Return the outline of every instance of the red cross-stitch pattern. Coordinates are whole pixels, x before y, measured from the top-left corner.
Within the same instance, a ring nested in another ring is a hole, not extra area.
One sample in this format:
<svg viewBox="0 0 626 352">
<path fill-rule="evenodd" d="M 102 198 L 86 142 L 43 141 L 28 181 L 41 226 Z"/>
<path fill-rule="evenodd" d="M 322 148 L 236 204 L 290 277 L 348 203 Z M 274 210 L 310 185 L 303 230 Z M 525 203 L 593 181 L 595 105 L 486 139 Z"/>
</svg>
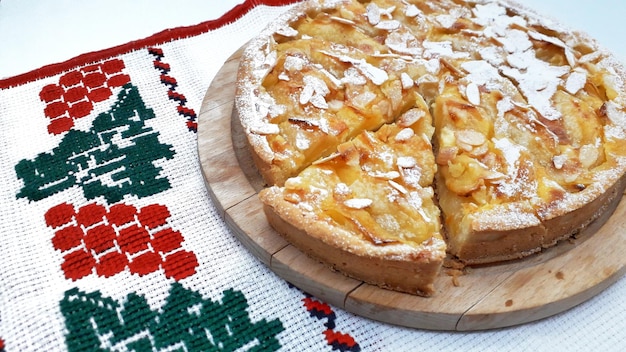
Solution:
<svg viewBox="0 0 626 352">
<path fill-rule="evenodd" d="M 177 113 L 187 119 L 186 125 L 189 130 L 193 132 L 197 132 L 197 117 L 194 110 L 186 106 L 187 98 L 182 94 L 176 91 L 177 86 L 178 84 L 175 78 L 170 75 L 171 68 L 170 64 L 163 61 L 164 53 L 161 48 L 152 47 L 148 48 L 148 52 L 155 57 L 153 64 L 154 68 L 160 71 L 161 73 L 160 77 L 161 83 L 168 87 L 168 98 L 178 104 L 177 109 Z"/>
<path fill-rule="evenodd" d="M 100 277 L 110 277 L 128 269 L 132 274 L 145 275 L 162 269 L 167 277 L 180 280 L 194 274 L 198 263 L 195 253 L 181 249 L 181 245 L 184 239 L 180 232 L 172 230 L 167 223 L 170 213 L 166 206 L 155 204 L 138 209 L 134 206 L 121 203 L 108 207 L 95 203 L 91 203 L 78 208 L 68 203 L 62 203 L 48 210 L 45 216 L 46 224 L 56 230 L 51 242 L 54 248 L 62 252 L 64 260 L 61 266 L 67 278 L 75 281 L 95 272 Z"/>
<path fill-rule="evenodd" d="M 324 324 L 326 328 L 323 333 L 328 345 L 333 347 L 333 350 L 337 350 L 343 352 L 360 352 L 361 350 L 360 346 L 351 335 L 340 332 L 336 330 L 335 319 L 336 321 L 336 314 L 328 304 L 317 300 L 306 294 L 302 301 L 303 301 L 305 307 L 311 316 L 321 320 L 326 319 L 326 323 Z"/>
<path fill-rule="evenodd" d="M 49 133 L 58 134 L 68 131 L 74 126 L 74 120 L 89 115 L 93 109 L 93 104 L 104 101 L 112 95 L 111 88 L 122 86 L 130 81 L 130 77 L 121 71 L 126 67 L 121 59 L 111 59 L 102 63 L 91 65 L 65 73 L 59 79 L 58 84 L 52 84 L 44 86 L 39 93 L 40 99 L 47 104 L 43 112 L 50 120 L 48 127 Z"/>
</svg>

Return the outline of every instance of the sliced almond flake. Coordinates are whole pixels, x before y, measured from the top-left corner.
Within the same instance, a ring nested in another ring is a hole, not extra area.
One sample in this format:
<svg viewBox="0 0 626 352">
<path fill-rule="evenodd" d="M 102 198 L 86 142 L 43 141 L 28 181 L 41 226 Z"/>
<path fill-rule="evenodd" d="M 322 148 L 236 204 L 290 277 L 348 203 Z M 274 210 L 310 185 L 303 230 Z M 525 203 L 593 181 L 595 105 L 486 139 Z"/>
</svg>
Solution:
<svg viewBox="0 0 626 352">
<path fill-rule="evenodd" d="M 332 160 L 340 156 L 342 154 L 335 152 L 337 153 L 333 153 L 325 157 L 319 159 L 313 162 L 312 164 L 315 165 L 321 164 Z"/>
<path fill-rule="evenodd" d="M 474 148 L 470 151 L 470 155 L 476 157 L 482 156 L 489 152 L 489 147 L 487 143 L 483 144 Z"/>
<path fill-rule="evenodd" d="M 424 76 L 419 77 L 417 81 L 416 82 L 418 86 L 423 85 L 428 85 L 439 84 L 439 81 L 433 75 L 429 74 L 422 75 Z M 436 61 L 439 63 L 439 60 Z M 438 72 L 439 68 L 437 68 Z M 428 70 L 428 65 L 427 68 Z M 432 72 L 435 73 L 437 72 Z"/>
<path fill-rule="evenodd" d="M 579 61 L 581 63 L 588 63 L 593 62 L 591 63 L 598 61 L 603 55 L 604 54 L 600 51 L 595 51 L 593 52 L 585 55 L 580 58 Z"/>
<path fill-rule="evenodd" d="M 455 136 L 459 142 L 467 144 L 471 146 L 479 146 L 485 143 L 487 139 L 482 133 L 472 130 L 467 130 L 463 130 L 455 131 Z"/>
<path fill-rule="evenodd" d="M 270 114 L 270 110 L 272 110 L 272 107 L 277 106 L 276 102 L 272 96 L 265 92 L 263 92 L 258 95 L 258 99 L 254 102 L 254 107 L 258 117 L 264 119 Z"/>
<path fill-rule="evenodd" d="M 345 24 L 354 26 L 356 23 L 354 21 L 340 17 L 335 16 L 331 16 L 330 19 L 336 22 Z"/>
<path fill-rule="evenodd" d="M 270 123 L 266 124 L 250 126 L 249 129 L 250 133 L 256 134 L 259 135 L 275 135 L 280 133 L 280 129 L 278 125 L 274 124 L 268 124 Z"/>
<path fill-rule="evenodd" d="M 496 171 L 489 171 L 484 175 L 484 179 L 487 180 L 493 181 L 496 180 L 501 180 L 505 178 L 506 176 L 506 175 L 500 172 Z"/>
<path fill-rule="evenodd" d="M 574 172 L 566 173 L 566 175 L 564 177 L 564 181 L 567 183 L 573 183 L 580 177 L 581 173 L 580 171 L 576 171 Z"/>
<path fill-rule="evenodd" d="M 424 208 L 418 208 L 418 213 L 422 216 L 423 220 L 427 223 L 431 223 L 432 221 L 428 216 L 424 210 L 422 209 Z"/>
<path fill-rule="evenodd" d="M 410 17 L 415 17 L 421 14 L 421 11 L 413 4 L 408 4 L 405 10 L 405 16 Z"/>
<path fill-rule="evenodd" d="M 384 42 L 386 46 L 394 52 L 406 55 L 414 56 L 418 56 L 422 54 L 423 50 L 421 47 L 410 47 L 405 43 Z"/>
<path fill-rule="evenodd" d="M 425 116 L 425 112 L 421 110 L 417 109 L 410 109 L 400 116 L 397 122 L 397 124 L 401 127 L 409 127 L 418 122 L 421 118 Z"/>
<path fill-rule="evenodd" d="M 395 20 L 382 20 L 377 24 L 375 26 L 376 28 L 389 31 L 392 31 L 397 29 L 400 28 L 401 24 L 399 21 Z"/>
<path fill-rule="evenodd" d="M 392 180 L 388 180 L 389 185 L 403 194 L 408 194 L 408 190 L 403 186 Z"/>
<path fill-rule="evenodd" d="M 507 29 L 503 35 L 493 39 L 499 42 L 503 45 L 505 50 L 510 53 L 516 53 L 523 52 L 533 47 L 533 45 L 529 38 L 528 33 L 519 29 Z"/>
<path fill-rule="evenodd" d="M 311 96 L 310 102 L 312 105 L 320 109 L 328 109 L 328 104 L 323 96 L 319 94 L 318 94 Z"/>
<path fill-rule="evenodd" d="M 373 202 L 371 199 L 359 198 L 352 198 L 354 199 L 349 199 L 345 201 L 344 200 L 344 205 L 349 208 L 356 209 L 364 209 L 370 206 Z"/>
<path fill-rule="evenodd" d="M 574 95 L 575 94 L 586 85 L 587 81 L 587 74 L 583 72 L 576 71 L 571 73 L 567 79 L 565 84 L 565 88 L 567 92 Z"/>
<path fill-rule="evenodd" d="M 309 103 L 315 92 L 314 88 L 313 87 L 309 85 L 305 85 L 300 93 L 299 102 L 301 105 L 305 105 Z"/>
<path fill-rule="evenodd" d="M 255 69 L 254 76 L 263 78 L 266 77 L 269 73 L 275 66 L 277 62 L 277 51 L 270 51 L 264 54 L 259 53 L 257 58 L 261 63 Z"/>
<path fill-rule="evenodd" d="M 376 85 L 381 85 L 389 79 L 387 72 L 370 64 L 364 59 L 355 59 L 346 55 L 341 55 L 326 51 L 322 51 L 320 52 L 328 56 L 334 57 L 343 62 L 350 63 L 360 72 L 369 79 Z"/>
<path fill-rule="evenodd" d="M 394 52 L 399 54 L 408 55 L 412 57 L 417 57 L 421 56 L 423 49 L 419 40 L 409 31 L 403 30 L 405 31 L 396 31 L 392 32 L 386 37 L 384 42 L 386 46 Z"/>
<path fill-rule="evenodd" d="M 364 59 L 354 66 L 364 75 L 372 81 L 375 85 L 381 85 L 388 80 L 389 76 L 385 71 L 374 66 L 368 63 Z"/>
<path fill-rule="evenodd" d="M 402 142 L 409 140 L 409 139 L 415 135 L 415 133 L 412 129 L 408 128 L 403 128 L 395 137 L 395 141 Z"/>
<path fill-rule="evenodd" d="M 351 67 L 344 72 L 344 76 L 342 79 L 342 83 L 346 84 L 357 85 L 363 85 L 367 83 L 367 78 L 359 72 L 356 68 L 352 67 Z"/>
<path fill-rule="evenodd" d="M 329 100 L 328 105 L 329 109 L 332 110 L 337 111 L 344 107 L 344 102 L 340 100 L 335 99 L 330 101 Z"/>
<path fill-rule="evenodd" d="M 412 168 L 416 166 L 417 162 L 415 158 L 411 157 L 398 157 L 396 161 L 396 164 L 401 168 Z"/>
<path fill-rule="evenodd" d="M 444 28 L 450 28 L 455 24 L 458 19 L 458 17 L 451 15 L 447 14 L 443 14 L 435 17 L 436 21 Z"/>
<path fill-rule="evenodd" d="M 576 65 L 576 57 L 573 51 L 569 48 L 565 48 L 565 55 L 569 65 L 572 67 L 575 67 Z"/>
<path fill-rule="evenodd" d="M 368 21 L 371 25 L 375 26 L 379 23 L 381 19 L 381 15 L 380 8 L 374 3 L 370 3 L 366 8 L 366 13 L 368 20 Z"/>
<path fill-rule="evenodd" d="M 403 89 L 408 89 L 413 87 L 415 83 L 413 79 L 405 72 L 404 71 L 401 75 L 401 81 Z"/>
<path fill-rule="evenodd" d="M 467 151 L 465 152 L 470 152 L 473 150 L 473 146 L 470 145 L 461 141 L 457 140 L 456 143 L 457 146 L 462 150 Z"/>
<path fill-rule="evenodd" d="M 480 105 L 481 100 L 480 96 L 480 92 L 478 87 L 476 83 L 471 82 L 467 85 L 466 90 L 466 96 L 469 102 L 474 105 Z"/>
<path fill-rule="evenodd" d="M 295 29 L 287 25 L 283 26 L 277 30 L 276 29 L 276 33 L 282 36 L 289 37 L 297 37 L 298 33 L 299 32 Z"/>
<path fill-rule="evenodd" d="M 362 108 L 366 108 L 368 104 L 372 102 L 376 98 L 376 94 L 372 92 L 368 91 L 366 91 L 362 93 L 357 95 L 351 99 L 351 101 L 354 105 L 355 107 Z"/>
<path fill-rule="evenodd" d="M 370 172 L 367 174 L 375 178 L 382 179 L 390 180 L 398 178 L 401 176 L 399 172 L 395 171 L 383 172 L 378 171 L 374 172 Z"/>
<path fill-rule="evenodd" d="M 470 54 L 467 52 L 459 52 L 454 50 L 450 41 L 435 42 L 426 40 L 425 39 L 422 43 L 424 50 L 424 57 L 429 58 L 444 57 L 461 59 L 462 58 L 469 58 Z"/>
<path fill-rule="evenodd" d="M 626 139 L 626 131 L 620 127 L 619 126 L 611 125 L 605 125 L 604 128 L 604 134 L 607 140 L 608 139 Z"/>
</svg>

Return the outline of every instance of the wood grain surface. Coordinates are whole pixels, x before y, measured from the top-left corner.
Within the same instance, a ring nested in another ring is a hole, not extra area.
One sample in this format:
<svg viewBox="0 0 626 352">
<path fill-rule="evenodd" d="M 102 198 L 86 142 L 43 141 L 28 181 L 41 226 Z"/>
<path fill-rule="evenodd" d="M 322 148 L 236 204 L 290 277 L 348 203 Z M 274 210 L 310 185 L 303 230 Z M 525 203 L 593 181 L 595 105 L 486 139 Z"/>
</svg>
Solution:
<svg viewBox="0 0 626 352">
<path fill-rule="evenodd" d="M 344 276 L 311 259 L 285 241 L 267 222 L 256 193 L 263 187 L 263 181 L 256 171 L 245 142 L 245 137 L 233 112 L 236 75 L 241 53 L 241 49 L 225 63 L 210 85 L 200 109 L 198 125 L 198 149 L 201 166 L 210 196 L 233 233 L 252 254 L 279 276 L 303 290 L 333 305 L 361 316 L 392 324 L 421 329 L 466 331 L 500 328 L 526 323 L 561 313 L 595 296 L 626 274 L 626 202 L 619 198 L 610 206 L 616 210 L 612 216 L 607 215 L 588 228 L 575 241 L 565 241 L 550 249 L 522 260 L 495 265 L 474 267 L 455 281 L 443 271 L 436 281 L 436 292 L 433 297 L 427 298 L 382 289 Z"/>
</svg>

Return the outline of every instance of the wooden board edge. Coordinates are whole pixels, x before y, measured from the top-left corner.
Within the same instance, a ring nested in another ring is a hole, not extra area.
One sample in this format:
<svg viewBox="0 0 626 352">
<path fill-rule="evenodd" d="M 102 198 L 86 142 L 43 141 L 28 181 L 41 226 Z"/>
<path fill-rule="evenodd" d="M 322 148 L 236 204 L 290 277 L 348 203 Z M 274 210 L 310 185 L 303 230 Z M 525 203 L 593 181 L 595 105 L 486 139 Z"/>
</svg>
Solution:
<svg viewBox="0 0 626 352">
<path fill-rule="evenodd" d="M 236 79 L 236 72 L 242 50 L 240 49 L 229 58 L 218 72 L 206 93 L 202 103 L 200 112 L 198 116 L 198 132 L 197 150 L 203 176 L 210 195 L 222 216 L 225 216 L 226 210 L 235 205 L 256 194 L 256 191 L 242 172 L 232 142 L 231 119 L 226 117 L 230 117 L 233 110 L 233 102 L 235 94 L 234 84 Z"/>
<path fill-rule="evenodd" d="M 264 217 L 258 215 L 263 212 L 261 203 L 253 196 L 227 210 L 225 218 L 227 224 L 235 234 L 235 235 L 248 250 L 269 268 L 271 268 L 272 260 L 273 256 L 288 245 L 287 241 L 274 231 Z"/>
<path fill-rule="evenodd" d="M 303 291 L 344 310 L 347 296 L 358 287 L 363 284 L 361 281 L 350 278 L 340 273 L 331 270 L 326 266 L 319 262 L 305 255 L 294 246 L 288 245 L 272 256 L 271 269 L 284 279 Z"/>
</svg>

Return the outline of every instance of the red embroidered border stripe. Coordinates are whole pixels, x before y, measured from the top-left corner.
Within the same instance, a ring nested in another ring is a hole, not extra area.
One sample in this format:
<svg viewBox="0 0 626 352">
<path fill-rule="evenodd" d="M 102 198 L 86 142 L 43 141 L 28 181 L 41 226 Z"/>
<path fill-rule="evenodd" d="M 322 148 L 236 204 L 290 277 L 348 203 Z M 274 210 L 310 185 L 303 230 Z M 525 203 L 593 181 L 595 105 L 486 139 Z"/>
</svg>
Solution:
<svg viewBox="0 0 626 352">
<path fill-rule="evenodd" d="M 245 0 L 245 2 L 234 7 L 218 19 L 206 21 L 196 25 L 169 29 L 164 30 L 144 39 L 133 41 L 107 49 L 83 54 L 61 63 L 51 64 L 29 72 L 15 76 L 0 80 L 0 89 L 8 88 L 25 84 L 35 80 L 55 75 L 78 66 L 82 66 L 102 60 L 102 59 L 127 53 L 136 50 L 157 45 L 176 40 L 196 36 L 216 29 L 231 23 L 239 19 L 258 5 L 275 6 L 283 6 L 295 3 L 302 0 Z"/>
</svg>

